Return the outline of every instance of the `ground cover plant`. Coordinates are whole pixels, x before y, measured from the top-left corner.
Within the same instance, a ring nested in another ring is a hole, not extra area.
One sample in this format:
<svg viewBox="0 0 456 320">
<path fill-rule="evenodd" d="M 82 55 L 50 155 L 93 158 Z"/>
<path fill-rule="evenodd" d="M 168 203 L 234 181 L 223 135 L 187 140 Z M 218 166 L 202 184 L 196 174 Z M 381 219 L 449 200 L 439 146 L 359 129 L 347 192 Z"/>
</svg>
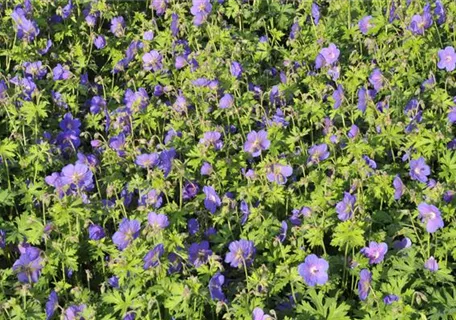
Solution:
<svg viewBox="0 0 456 320">
<path fill-rule="evenodd" d="M 456 4 L 453 0 L 291 1 L 267 0 L 187 0 L 117 1 L 4 0 L 0 4 L 0 319 L 451 319 L 456 315 L 455 263 L 456 255 L 455 194 L 456 190 L 455 87 Z"/>
</svg>

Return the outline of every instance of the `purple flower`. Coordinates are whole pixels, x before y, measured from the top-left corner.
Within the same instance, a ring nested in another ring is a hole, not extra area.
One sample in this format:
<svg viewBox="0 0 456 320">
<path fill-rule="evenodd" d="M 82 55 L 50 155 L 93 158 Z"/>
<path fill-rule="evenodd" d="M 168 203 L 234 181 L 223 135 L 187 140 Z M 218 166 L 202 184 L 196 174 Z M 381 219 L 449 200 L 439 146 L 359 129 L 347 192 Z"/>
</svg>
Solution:
<svg viewBox="0 0 456 320">
<path fill-rule="evenodd" d="M 296 39 L 297 35 L 300 31 L 301 29 L 298 22 L 297 21 L 292 24 L 292 25 L 289 37 L 292 40 Z"/>
<path fill-rule="evenodd" d="M 157 231 L 161 229 L 164 229 L 169 226 L 169 221 L 167 216 L 163 214 L 158 214 L 154 212 L 150 212 L 148 215 L 148 222 L 150 226 L 151 226 L 153 230 Z"/>
<path fill-rule="evenodd" d="M 428 177 L 426 176 L 430 175 L 430 168 L 425 162 L 424 158 L 420 157 L 419 159 L 413 160 L 410 161 L 410 176 L 412 180 L 416 180 L 425 183 L 428 181 Z"/>
<path fill-rule="evenodd" d="M 82 318 L 81 313 L 83 313 L 86 308 L 86 305 L 84 304 L 80 304 L 82 305 L 73 305 L 69 307 L 65 310 L 65 315 L 64 320 L 84 320 L 84 318 Z"/>
<path fill-rule="evenodd" d="M 174 13 L 171 16 L 172 21 L 171 22 L 170 28 L 173 36 L 176 37 L 178 35 L 179 31 L 179 18 L 178 14 Z"/>
<path fill-rule="evenodd" d="M 294 225 L 301 225 L 301 217 L 310 217 L 312 213 L 312 212 L 311 208 L 307 207 L 303 207 L 300 209 L 293 209 L 292 211 L 292 215 L 289 220 Z"/>
<path fill-rule="evenodd" d="M 225 301 L 226 299 L 225 295 L 222 289 L 222 287 L 225 281 L 225 277 L 219 272 L 218 272 L 210 279 L 209 284 L 209 289 L 210 295 L 213 301 L 214 300 Z"/>
<path fill-rule="evenodd" d="M 205 162 L 204 162 L 201 168 L 201 175 L 205 176 L 209 176 L 213 172 L 213 168 L 212 167 L 209 163 Z"/>
<path fill-rule="evenodd" d="M 47 40 L 47 42 L 45 48 L 38 50 L 38 53 L 41 55 L 45 55 L 49 50 L 52 45 L 52 41 L 51 40 Z"/>
<path fill-rule="evenodd" d="M 4 249 L 6 246 L 6 232 L 4 230 L 0 229 L 0 248 Z M 0 162 L 1 164 L 1 160 Z"/>
<path fill-rule="evenodd" d="M 23 67 L 25 68 L 25 75 L 32 78 L 41 79 L 47 74 L 47 70 L 45 66 L 43 66 L 41 61 L 37 61 L 35 62 L 27 62 L 23 63 Z"/>
<path fill-rule="evenodd" d="M 354 123 L 350 128 L 350 129 L 347 135 L 350 139 L 353 139 L 357 137 L 359 133 L 359 128 Z"/>
<path fill-rule="evenodd" d="M 168 272 L 170 274 L 177 273 L 181 271 L 183 266 L 181 257 L 176 254 L 177 253 L 171 252 L 168 256 L 169 263 Z"/>
<path fill-rule="evenodd" d="M 278 237 L 279 241 L 283 243 L 285 241 L 287 233 L 288 227 L 288 225 L 286 221 L 282 221 L 281 223 L 281 227 L 280 232 Z"/>
<path fill-rule="evenodd" d="M 92 224 L 88 227 L 89 237 L 89 239 L 94 240 L 100 240 L 105 237 L 105 233 L 103 228 L 100 225 Z"/>
<path fill-rule="evenodd" d="M 451 108 L 449 113 L 448 114 L 448 119 L 451 124 L 455 123 L 456 121 L 456 107 L 452 107 L 454 108 Z"/>
<path fill-rule="evenodd" d="M 142 195 L 138 200 L 138 206 L 145 206 L 145 207 L 149 206 L 153 206 L 156 208 L 160 208 L 163 202 L 163 199 L 161 193 L 154 189 L 153 189 Z"/>
<path fill-rule="evenodd" d="M 143 168 L 151 168 L 159 164 L 159 155 L 156 153 L 152 153 L 150 154 L 142 154 L 137 156 L 135 162 L 137 165 Z"/>
<path fill-rule="evenodd" d="M 104 48 L 106 45 L 106 40 L 104 36 L 103 35 L 99 35 L 94 39 L 94 43 L 95 47 L 99 50 Z"/>
<path fill-rule="evenodd" d="M 424 30 L 429 28 L 432 24 L 432 15 L 429 13 L 423 13 L 423 15 L 414 15 L 411 20 L 411 22 L 409 26 L 409 30 L 411 30 L 413 34 L 420 35 L 424 35 Z"/>
<path fill-rule="evenodd" d="M 103 111 L 106 107 L 106 102 L 103 97 L 99 96 L 95 96 L 93 97 L 92 97 L 89 103 L 90 107 L 90 112 L 94 114 L 98 114 L 103 108 Z"/>
<path fill-rule="evenodd" d="M 215 131 L 204 132 L 203 138 L 200 139 L 199 143 L 204 145 L 207 147 L 213 146 L 216 151 L 220 150 L 223 147 L 223 143 L 221 139 L 221 135 L 219 132 Z"/>
<path fill-rule="evenodd" d="M 245 262 L 246 267 L 251 266 L 256 253 L 256 249 L 253 242 L 248 240 L 242 239 L 238 241 L 234 241 L 229 244 L 229 251 L 226 255 L 225 262 L 230 264 L 233 267 L 243 267 Z"/>
<path fill-rule="evenodd" d="M 153 50 L 144 54 L 142 57 L 143 65 L 143 69 L 147 71 L 151 71 L 155 72 L 160 71 L 163 67 L 161 54 L 157 51 Z"/>
<path fill-rule="evenodd" d="M 412 245 L 412 243 L 410 239 L 406 237 L 405 236 L 402 240 L 398 240 L 393 243 L 393 247 L 397 250 L 400 250 L 408 248 Z"/>
<path fill-rule="evenodd" d="M 27 246 L 23 251 L 22 249 L 19 259 L 15 261 L 12 268 L 17 274 L 18 280 L 23 283 L 36 283 L 41 273 L 41 269 L 43 268 L 43 260 L 41 256 L 41 250 L 35 247 Z"/>
<path fill-rule="evenodd" d="M 372 17 L 373 16 L 365 16 L 359 21 L 358 26 L 361 32 L 362 32 L 365 36 L 368 32 L 373 26 L 370 21 L 371 21 Z"/>
<path fill-rule="evenodd" d="M 247 135 L 247 139 L 244 145 L 244 150 L 245 152 L 249 152 L 253 157 L 257 157 L 260 156 L 262 151 L 268 150 L 270 145 L 270 141 L 267 139 L 268 137 L 267 131 L 263 130 L 258 131 L 260 132 L 252 131 Z"/>
<path fill-rule="evenodd" d="M 379 243 L 372 241 L 369 243 L 369 247 L 365 247 L 360 251 L 365 257 L 369 258 L 369 263 L 372 264 L 377 264 L 383 261 L 384 257 L 388 250 L 388 247 L 386 243 L 382 242 L 383 243 Z"/>
<path fill-rule="evenodd" d="M 337 87 L 336 91 L 335 89 L 332 96 L 335 102 L 334 103 L 334 109 L 338 109 L 341 105 L 344 97 L 344 91 L 343 86 L 339 84 Z"/>
<path fill-rule="evenodd" d="M 366 89 L 363 87 L 362 87 L 358 89 L 358 102 L 357 106 L 360 111 L 364 113 L 366 111 L 367 105 L 368 94 Z"/>
<path fill-rule="evenodd" d="M 164 14 L 166 10 L 167 6 L 168 0 L 153 0 L 151 4 L 151 8 L 153 8 L 156 12 L 157 15 L 160 16 Z"/>
<path fill-rule="evenodd" d="M 305 258 L 304 263 L 301 263 L 298 267 L 298 271 L 300 275 L 304 280 L 307 285 L 312 287 L 316 285 L 324 285 L 328 280 L 328 273 L 327 273 L 329 266 L 328 262 L 324 258 L 319 258 L 314 254 L 310 254 Z"/>
<path fill-rule="evenodd" d="M 194 243 L 190 246 L 188 250 L 189 260 L 193 266 L 197 268 L 207 263 L 209 256 L 211 256 L 213 252 L 209 248 L 209 242 L 204 240 L 200 243 Z"/>
<path fill-rule="evenodd" d="M 65 185 L 69 185 L 73 188 L 84 189 L 91 189 L 93 185 L 93 174 L 88 166 L 80 163 L 76 163 L 75 165 L 70 164 L 66 166 L 62 169 L 61 182 Z"/>
<path fill-rule="evenodd" d="M 114 234 L 112 238 L 113 243 L 117 246 L 119 250 L 123 250 L 130 245 L 132 241 L 138 237 L 140 233 L 140 222 L 136 220 L 129 220 L 124 218 L 119 225 L 119 229 Z"/>
<path fill-rule="evenodd" d="M 231 64 L 230 69 L 231 75 L 238 79 L 242 76 L 242 74 L 243 70 L 241 64 L 239 62 L 233 61 Z"/>
<path fill-rule="evenodd" d="M 438 51 L 439 61 L 437 65 L 439 69 L 446 69 L 446 71 L 450 72 L 454 70 L 456 66 L 456 54 L 454 48 L 448 45 L 445 49 L 441 50 Z"/>
<path fill-rule="evenodd" d="M 318 144 L 320 145 L 315 145 L 309 148 L 308 153 L 309 153 L 309 157 L 307 161 L 307 163 L 313 164 L 317 164 L 322 161 L 328 158 L 329 157 L 329 153 L 328 148 L 326 144 Z"/>
<path fill-rule="evenodd" d="M 227 93 L 220 99 L 219 104 L 219 108 L 224 109 L 230 108 L 233 106 L 234 102 L 233 96 L 230 94 Z"/>
<path fill-rule="evenodd" d="M 322 49 L 316 59 L 315 64 L 315 68 L 317 69 L 334 64 L 338 59 L 340 54 L 340 50 L 337 48 L 335 44 L 331 43 L 328 47 Z"/>
<path fill-rule="evenodd" d="M 383 86 L 383 76 L 380 70 L 380 69 L 377 68 L 373 70 L 369 77 L 369 82 L 373 85 L 374 89 L 374 90 L 378 92 Z"/>
<path fill-rule="evenodd" d="M 123 17 L 121 16 L 116 17 L 112 18 L 111 22 L 110 31 L 117 37 L 121 37 L 124 35 L 125 31 L 125 21 Z"/>
<path fill-rule="evenodd" d="M 122 150 L 125 143 L 125 135 L 123 132 L 118 135 L 111 138 L 110 138 L 109 142 L 109 146 L 113 149 L 117 151 L 118 151 Z"/>
<path fill-rule="evenodd" d="M 311 6 L 311 12 L 315 25 L 317 25 L 319 24 L 320 16 L 320 9 L 318 5 L 314 2 L 313 2 Z"/>
<path fill-rule="evenodd" d="M 444 223 L 440 212 L 438 208 L 433 205 L 430 205 L 423 202 L 424 203 L 422 203 L 418 205 L 418 209 L 419 213 L 418 218 L 420 218 L 422 223 L 426 223 L 426 229 L 429 233 L 433 233 L 437 231 L 439 229 L 444 227 Z"/>
<path fill-rule="evenodd" d="M 336 211 L 338 215 L 338 217 L 341 221 L 345 221 L 349 219 L 353 216 L 355 203 L 356 203 L 356 196 L 352 195 L 348 192 L 344 192 L 344 196 L 343 200 L 336 204 Z"/>
<path fill-rule="evenodd" d="M 140 88 L 135 92 L 130 89 L 127 89 L 125 93 L 124 102 L 126 106 L 130 112 L 133 112 L 137 110 L 142 110 L 146 108 L 148 106 L 149 102 L 149 97 L 145 89 L 144 88 Z"/>
<path fill-rule="evenodd" d="M 172 169 L 173 161 L 176 155 L 176 151 L 173 147 L 168 150 L 163 150 L 160 154 L 159 156 L 160 160 L 158 166 L 163 172 L 165 178 L 168 176 Z"/>
<path fill-rule="evenodd" d="M 183 188 L 182 192 L 183 200 L 190 200 L 194 198 L 198 192 L 199 190 L 199 185 L 194 182 L 186 182 Z"/>
<path fill-rule="evenodd" d="M 433 256 L 432 256 L 425 262 L 424 266 L 426 269 L 432 272 L 436 272 L 439 268 L 439 267 L 437 262 Z"/>
<path fill-rule="evenodd" d="M 446 19 L 446 16 L 445 9 L 441 1 L 439 0 L 437 0 L 435 3 L 435 8 L 434 12 L 437 17 L 438 17 L 437 22 L 437 24 L 441 25 L 441 24 L 445 23 Z"/>
<path fill-rule="evenodd" d="M 70 74 L 69 68 L 66 66 L 62 66 L 61 64 L 57 64 L 57 65 L 53 70 L 53 80 L 66 80 L 69 78 Z"/>
<path fill-rule="evenodd" d="M 40 32 L 40 30 L 37 25 L 35 21 L 27 19 L 26 14 L 21 7 L 17 7 L 12 11 L 11 17 L 14 21 L 17 32 L 17 37 L 24 40 L 26 42 L 31 42 L 37 37 Z"/>
<path fill-rule="evenodd" d="M 191 10 L 190 8 L 191 13 L 194 17 L 193 21 L 194 25 L 199 26 L 205 22 L 212 9 L 212 4 L 211 6 L 210 0 L 192 0 L 192 5 Z"/>
<path fill-rule="evenodd" d="M 385 296 L 383 300 L 385 305 L 390 305 L 394 302 L 399 301 L 399 297 L 397 295 L 391 294 L 386 296 Z"/>
<path fill-rule="evenodd" d="M 395 200 L 399 200 L 402 196 L 404 192 L 404 185 L 399 175 L 396 175 L 396 176 L 393 181 L 393 185 L 395 190 L 394 197 Z"/>
<path fill-rule="evenodd" d="M 275 182 L 280 185 L 282 185 L 286 184 L 287 180 L 287 178 L 291 176 L 293 172 L 293 168 L 291 166 L 279 164 L 277 163 L 278 164 L 273 164 L 268 166 L 267 171 L 267 179 L 271 182 Z"/>
<path fill-rule="evenodd" d="M 161 243 L 157 245 L 145 255 L 143 259 L 144 263 L 143 269 L 146 270 L 152 267 L 155 267 L 159 265 L 160 261 L 159 262 L 160 257 L 164 254 L 164 247 Z"/>
<path fill-rule="evenodd" d="M 363 301 L 367 299 L 370 290 L 370 286 L 372 279 L 372 274 L 366 269 L 362 269 L 360 273 L 360 278 L 358 284 L 358 293 L 361 300 Z"/>
<path fill-rule="evenodd" d="M 217 208 L 221 206 L 221 200 L 217 193 L 216 192 L 213 187 L 209 186 L 204 186 L 203 189 L 204 194 L 205 192 L 206 197 L 204 201 L 205 208 L 211 212 L 213 214 L 216 212 Z"/>
<path fill-rule="evenodd" d="M 108 279 L 108 284 L 112 287 L 117 289 L 118 287 L 119 289 L 119 278 L 117 276 L 113 276 Z"/>
<path fill-rule="evenodd" d="M 268 320 L 272 319 L 269 314 L 264 313 L 264 312 L 261 308 L 257 307 L 253 310 L 252 316 L 252 320 Z"/>
<path fill-rule="evenodd" d="M 53 316 L 58 305 L 58 297 L 57 293 L 53 290 L 52 290 L 46 303 L 45 309 L 46 315 L 46 320 L 50 320 Z"/>
<path fill-rule="evenodd" d="M 187 224 L 189 232 L 190 235 L 194 235 L 198 232 L 200 227 L 198 221 L 196 219 L 192 218 L 190 219 L 189 219 Z"/>
</svg>

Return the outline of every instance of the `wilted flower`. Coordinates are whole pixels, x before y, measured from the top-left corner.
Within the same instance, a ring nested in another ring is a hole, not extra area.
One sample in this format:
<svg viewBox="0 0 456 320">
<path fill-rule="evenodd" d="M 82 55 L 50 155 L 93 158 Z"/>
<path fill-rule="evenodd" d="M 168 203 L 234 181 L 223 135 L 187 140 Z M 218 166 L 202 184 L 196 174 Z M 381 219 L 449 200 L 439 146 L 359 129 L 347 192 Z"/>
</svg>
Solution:
<svg viewBox="0 0 456 320">
<path fill-rule="evenodd" d="M 260 132 L 252 131 L 247 135 L 247 139 L 244 145 L 244 151 L 249 152 L 253 157 L 257 157 L 260 156 L 262 151 L 268 150 L 270 145 L 270 141 L 267 139 L 268 137 L 267 131 L 263 130 L 258 131 Z"/>
<path fill-rule="evenodd" d="M 172 19 L 170 27 L 172 33 L 175 38 L 178 35 L 179 31 L 179 18 L 178 14 L 174 13 L 171 16 Z"/>
<path fill-rule="evenodd" d="M 372 279 L 372 275 L 367 269 L 363 269 L 360 273 L 360 278 L 358 284 L 358 292 L 359 296 L 362 301 L 366 300 L 370 290 L 370 286 Z"/>
<path fill-rule="evenodd" d="M 198 232 L 200 227 L 198 221 L 196 219 L 192 218 L 190 219 L 189 219 L 187 224 L 189 233 L 190 235 L 194 235 Z"/>
<path fill-rule="evenodd" d="M 433 233 L 435 232 L 439 229 L 444 227 L 444 223 L 440 212 L 438 208 L 433 205 L 430 205 L 424 202 L 418 205 L 419 216 L 418 216 L 421 220 L 422 223 L 426 223 L 426 229 L 429 233 Z"/>
<path fill-rule="evenodd" d="M 439 0 L 437 0 L 435 3 L 435 8 L 434 12 L 437 17 L 438 17 L 437 22 L 437 24 L 441 25 L 441 24 L 445 23 L 446 19 L 446 16 L 445 9 L 441 1 Z"/>
<path fill-rule="evenodd" d="M 439 61 L 437 65 L 439 69 L 446 69 L 446 71 L 450 72 L 454 70 L 456 66 L 456 55 L 455 51 L 453 47 L 447 46 L 444 50 L 439 50 L 438 54 L 439 58 Z"/>
<path fill-rule="evenodd" d="M 434 272 L 438 271 L 439 267 L 437 262 L 433 256 L 432 256 L 425 262 L 424 267 L 427 269 L 432 272 Z"/>
<path fill-rule="evenodd" d="M 204 162 L 202 166 L 200 171 L 201 175 L 202 175 L 205 176 L 203 175 L 209 176 L 213 172 L 213 168 L 212 167 L 209 163 L 205 162 Z"/>
<path fill-rule="evenodd" d="M 336 91 L 335 89 L 332 96 L 334 100 L 334 104 L 333 108 L 336 109 L 337 109 L 341 106 L 344 96 L 344 91 L 343 86 L 339 84 L 337 87 Z"/>
<path fill-rule="evenodd" d="M 231 242 L 229 246 L 230 251 L 226 254 L 225 261 L 226 263 L 230 263 L 231 267 L 243 267 L 245 262 L 245 266 L 250 266 L 253 262 L 254 256 L 255 258 L 256 249 L 253 242 L 248 240 L 240 239 L 242 240 Z"/>
<path fill-rule="evenodd" d="M 140 222 L 136 220 L 129 220 L 124 218 L 119 225 L 119 228 L 117 232 L 115 232 L 112 238 L 113 243 L 117 246 L 119 250 L 123 250 L 129 246 L 133 240 L 139 236 L 140 232 Z"/>
<path fill-rule="evenodd" d="M 328 280 L 328 275 L 327 270 L 329 269 L 329 265 L 326 260 L 322 258 L 318 258 L 315 254 L 310 254 L 305 258 L 304 263 L 301 263 L 298 267 L 298 271 L 300 275 L 304 280 L 306 284 L 312 287 L 316 285 L 324 285 Z"/>
<path fill-rule="evenodd" d="M 206 263 L 207 263 L 208 259 L 212 254 L 212 250 L 209 249 L 209 242 L 207 241 L 203 241 L 200 243 L 194 243 L 189 247 L 188 251 L 189 257 L 189 261 L 197 268 Z"/>
<path fill-rule="evenodd" d="M 43 267 L 43 259 L 41 256 L 41 250 L 35 247 L 27 246 L 21 253 L 20 258 L 14 262 L 12 269 L 17 272 L 17 277 L 20 282 L 27 283 L 37 283 Z"/>
<path fill-rule="evenodd" d="M 369 263 L 372 264 L 377 264 L 383 261 L 384 257 L 388 250 L 388 247 L 386 243 L 382 242 L 383 243 L 379 243 L 372 241 L 369 243 L 369 247 L 365 247 L 360 251 L 365 257 L 369 258 Z"/>
<path fill-rule="evenodd" d="M 279 241 L 283 243 L 285 241 L 287 233 L 288 227 L 288 225 L 286 221 L 282 221 L 281 223 L 281 227 L 280 232 L 278 237 Z"/>
<path fill-rule="evenodd" d="M 144 270 L 146 270 L 152 267 L 155 267 L 159 265 L 160 261 L 159 262 L 160 257 L 164 254 L 164 247 L 161 243 L 157 245 L 145 255 L 143 259 L 144 263 L 144 267 L 143 265 Z"/>
<path fill-rule="evenodd" d="M 311 208 L 307 207 L 303 207 L 300 209 L 293 209 L 292 211 L 292 215 L 289 220 L 294 225 L 301 225 L 301 217 L 310 217 L 312 213 L 312 212 Z"/>
<path fill-rule="evenodd" d="M 425 159 L 421 157 L 413 161 L 412 159 L 410 162 L 410 176 L 412 180 L 417 180 L 421 182 L 425 183 L 428 181 L 428 177 L 426 176 L 430 175 L 430 167 L 425 163 Z"/>
</svg>

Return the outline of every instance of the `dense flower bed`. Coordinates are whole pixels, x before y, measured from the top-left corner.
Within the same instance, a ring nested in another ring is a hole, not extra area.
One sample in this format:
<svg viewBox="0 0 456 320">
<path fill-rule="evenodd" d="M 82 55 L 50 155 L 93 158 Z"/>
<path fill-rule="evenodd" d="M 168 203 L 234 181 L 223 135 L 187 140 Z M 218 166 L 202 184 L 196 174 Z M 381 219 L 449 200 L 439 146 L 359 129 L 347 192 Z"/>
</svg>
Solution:
<svg viewBox="0 0 456 320">
<path fill-rule="evenodd" d="M 192 0 L 113 1 L 5 0 L 0 5 L 0 68 L 0 318 L 7 319 L 446 319 L 456 315 L 455 265 L 456 141 L 452 124 L 456 122 L 455 53 L 456 4 L 453 0 L 293 1 L 265 0 Z"/>
</svg>

